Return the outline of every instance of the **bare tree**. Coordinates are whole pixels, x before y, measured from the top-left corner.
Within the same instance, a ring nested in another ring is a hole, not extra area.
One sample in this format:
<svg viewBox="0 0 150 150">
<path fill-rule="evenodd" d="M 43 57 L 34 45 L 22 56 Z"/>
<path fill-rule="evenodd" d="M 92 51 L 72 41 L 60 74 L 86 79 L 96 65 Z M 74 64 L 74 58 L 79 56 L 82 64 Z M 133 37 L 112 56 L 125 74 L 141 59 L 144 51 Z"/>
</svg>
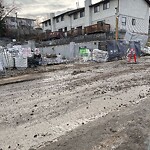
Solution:
<svg viewBox="0 0 150 150">
<path fill-rule="evenodd" d="M 4 4 L 4 0 L 0 0 L 0 20 L 2 20 L 11 13 L 14 12 L 15 13 L 18 9 L 17 5 L 15 4 L 15 0 L 13 0 L 11 4 L 7 4 L 6 1 Z"/>
<path fill-rule="evenodd" d="M 17 9 L 18 9 L 16 3 L 15 5 L 15 0 L 12 0 L 12 2 L 8 4 L 7 5 L 6 0 L 4 3 L 4 0 L 0 0 L 0 36 L 2 36 L 6 35 L 7 30 L 6 27 L 5 20 L 6 16 L 7 16 L 11 13 L 15 13 Z"/>
<path fill-rule="evenodd" d="M 35 24 L 36 28 L 39 28 L 40 26 L 40 19 L 38 18 L 36 18 Z"/>
</svg>

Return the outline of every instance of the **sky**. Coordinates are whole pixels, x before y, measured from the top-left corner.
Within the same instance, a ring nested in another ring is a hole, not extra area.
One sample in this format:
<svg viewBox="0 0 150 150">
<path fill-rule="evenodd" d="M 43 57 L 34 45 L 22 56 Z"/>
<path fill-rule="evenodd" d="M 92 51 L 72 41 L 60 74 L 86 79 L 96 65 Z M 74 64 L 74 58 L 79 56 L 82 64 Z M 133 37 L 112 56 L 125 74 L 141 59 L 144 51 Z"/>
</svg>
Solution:
<svg viewBox="0 0 150 150">
<path fill-rule="evenodd" d="M 75 1 L 70 0 L 4 0 L 7 4 L 11 4 L 13 2 L 11 1 L 15 1 L 15 4 L 20 8 L 17 11 L 18 17 L 25 17 L 35 19 L 39 17 L 46 18 L 51 12 L 55 12 L 62 11 L 73 8 L 77 8 L 76 6 L 76 2 L 79 2 L 79 6 L 82 7 L 84 6 L 84 0 L 73 0 Z M 92 3 L 95 3 L 101 1 L 99 0 L 92 0 Z"/>
</svg>

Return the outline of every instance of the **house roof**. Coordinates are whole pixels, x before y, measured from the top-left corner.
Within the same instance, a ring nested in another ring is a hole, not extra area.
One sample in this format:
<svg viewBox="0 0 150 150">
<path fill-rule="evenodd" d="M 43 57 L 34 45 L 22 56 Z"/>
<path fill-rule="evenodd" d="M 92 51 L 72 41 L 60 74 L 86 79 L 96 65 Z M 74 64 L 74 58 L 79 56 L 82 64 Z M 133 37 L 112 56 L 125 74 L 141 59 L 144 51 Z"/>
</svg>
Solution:
<svg viewBox="0 0 150 150">
<path fill-rule="evenodd" d="M 42 23 L 46 22 L 52 19 L 48 19 L 41 22 Z"/>
<path fill-rule="evenodd" d="M 18 18 L 16 19 L 21 19 L 26 20 L 37 21 L 35 19 L 23 18 L 17 17 Z M 11 16 L 7 16 L 6 18 L 17 18 L 12 16 Z"/>
<path fill-rule="evenodd" d="M 65 12 L 58 15 L 53 18 L 58 18 L 59 17 L 67 14 L 73 11 L 74 10 L 70 10 L 70 11 Z"/>
<path fill-rule="evenodd" d="M 81 8 L 79 8 L 75 10 L 73 10 L 69 13 L 68 14 L 68 15 L 72 15 L 72 14 L 80 12 L 85 10 L 85 8 L 83 7 Z"/>
<path fill-rule="evenodd" d="M 150 8 L 150 0 L 145 0 L 148 4 Z"/>
<path fill-rule="evenodd" d="M 71 15 L 75 13 L 79 12 L 85 9 L 83 6 L 82 8 L 80 8 L 68 11 L 54 17 L 55 18 L 57 18 L 64 15 Z"/>
<path fill-rule="evenodd" d="M 71 15 L 75 13 L 79 12 L 85 9 L 83 6 L 82 8 L 80 8 L 68 11 L 60 14 L 54 17 L 54 19 L 59 17 L 62 16 L 67 15 Z M 46 22 L 52 19 L 48 19 L 41 22 L 42 23 Z"/>
<path fill-rule="evenodd" d="M 96 6 L 100 4 L 105 3 L 110 1 L 112 0 L 101 0 L 101 1 L 94 4 L 90 5 L 90 7 Z M 150 0 L 145 0 L 148 4 L 150 7 Z"/>
</svg>

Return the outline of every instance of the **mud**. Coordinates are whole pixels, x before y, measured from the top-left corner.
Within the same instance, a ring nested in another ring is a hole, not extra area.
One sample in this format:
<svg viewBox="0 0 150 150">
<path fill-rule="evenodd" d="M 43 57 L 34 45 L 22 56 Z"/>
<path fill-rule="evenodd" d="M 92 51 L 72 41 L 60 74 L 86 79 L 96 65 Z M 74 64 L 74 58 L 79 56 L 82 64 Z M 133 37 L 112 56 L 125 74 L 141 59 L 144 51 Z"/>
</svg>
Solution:
<svg viewBox="0 0 150 150">
<path fill-rule="evenodd" d="M 85 64 L 78 63 L 70 64 L 64 64 L 56 66 L 49 66 L 44 68 L 44 73 L 43 73 L 43 68 L 38 69 L 37 73 L 32 74 L 28 72 L 28 75 L 19 76 L 15 75 L 13 78 L 9 78 L 3 83 L 9 83 L 8 85 L 2 84 L 2 80 L 1 78 L 0 95 L 0 148 L 4 150 L 6 149 L 17 150 L 27 150 L 31 149 L 48 150 L 58 149 L 65 150 L 96 150 L 103 149 L 107 150 L 111 149 L 122 150 L 127 149 L 129 150 L 135 148 L 140 150 L 148 148 L 149 144 L 149 114 L 150 80 L 149 71 L 150 73 L 150 57 L 142 57 L 137 64 L 127 64 L 124 60 L 98 64 L 89 62 Z M 19 83 L 17 78 L 19 78 Z"/>
</svg>

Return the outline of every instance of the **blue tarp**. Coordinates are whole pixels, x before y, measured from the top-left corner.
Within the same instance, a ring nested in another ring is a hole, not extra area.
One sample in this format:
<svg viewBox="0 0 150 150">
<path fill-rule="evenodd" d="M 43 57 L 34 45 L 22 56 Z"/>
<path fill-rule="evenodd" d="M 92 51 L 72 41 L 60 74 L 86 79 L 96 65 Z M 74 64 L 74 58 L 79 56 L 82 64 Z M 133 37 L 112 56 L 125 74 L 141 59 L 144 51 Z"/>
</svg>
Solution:
<svg viewBox="0 0 150 150">
<path fill-rule="evenodd" d="M 128 48 L 134 48 L 136 51 L 136 53 L 139 57 L 141 53 L 141 49 L 140 42 L 132 41 L 128 43 L 126 43 L 126 41 L 121 40 L 115 41 L 117 40 L 113 40 L 111 41 L 107 41 L 107 44 L 108 58 L 109 56 L 108 60 L 110 61 L 114 59 L 123 59 L 121 58 L 126 57 Z"/>
</svg>

